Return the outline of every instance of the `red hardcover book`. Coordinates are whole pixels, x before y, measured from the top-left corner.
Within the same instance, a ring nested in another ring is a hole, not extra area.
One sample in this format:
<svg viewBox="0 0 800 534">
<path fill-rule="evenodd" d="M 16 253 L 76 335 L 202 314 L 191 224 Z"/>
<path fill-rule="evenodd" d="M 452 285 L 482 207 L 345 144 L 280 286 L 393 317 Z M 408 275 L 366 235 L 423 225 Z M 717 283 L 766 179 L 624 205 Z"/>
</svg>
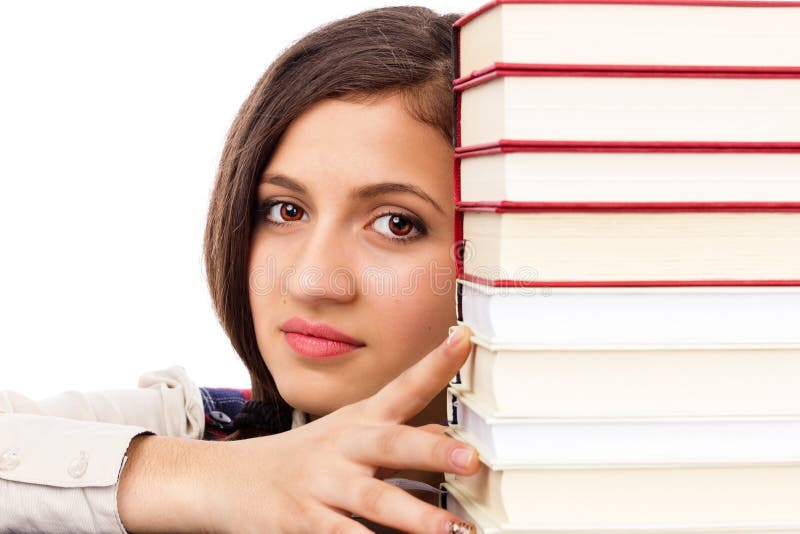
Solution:
<svg viewBox="0 0 800 534">
<path fill-rule="evenodd" d="M 513 70 L 495 69 L 455 86 L 456 147 L 475 149 L 496 143 L 500 140 L 534 140 L 555 144 L 572 145 L 588 142 L 600 144 L 648 144 L 669 143 L 711 145 L 716 144 L 761 147 L 800 144 L 800 70 L 789 72 L 710 70 L 700 71 L 671 66 L 657 71 L 605 69 L 583 70 L 555 70 L 535 68 Z"/>
<path fill-rule="evenodd" d="M 460 203 L 456 216 L 456 242 L 460 244 L 457 264 L 459 278 L 498 287 L 729 286 L 800 286 L 800 203 L 496 203 Z"/>
<path fill-rule="evenodd" d="M 494 0 L 454 23 L 454 55 L 457 78 L 470 76 L 473 72 L 501 65 L 508 67 L 533 64 L 554 66 L 563 65 L 603 65 L 624 68 L 639 65 L 653 66 L 677 65 L 704 70 L 710 66 L 734 69 L 743 68 L 796 69 L 800 64 L 800 2 L 784 2 L 673 0 Z"/>
<path fill-rule="evenodd" d="M 725 207 L 769 206 L 791 202 L 800 202 L 800 143 L 742 145 L 726 143 L 689 144 L 685 143 L 565 143 L 504 140 L 472 150 L 457 148 L 454 175 L 455 200 L 463 207 L 497 206 L 507 209 L 533 202 L 545 205 L 549 203 L 589 203 L 593 205 L 608 205 L 641 203 L 670 205 L 722 203 Z"/>
</svg>

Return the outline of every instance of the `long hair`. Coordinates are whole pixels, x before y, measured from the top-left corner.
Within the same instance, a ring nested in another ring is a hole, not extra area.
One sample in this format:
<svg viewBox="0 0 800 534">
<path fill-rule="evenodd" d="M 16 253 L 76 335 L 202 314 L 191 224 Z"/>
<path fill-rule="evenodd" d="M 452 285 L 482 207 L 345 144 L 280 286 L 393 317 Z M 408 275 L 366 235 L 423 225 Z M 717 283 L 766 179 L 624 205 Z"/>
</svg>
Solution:
<svg viewBox="0 0 800 534">
<path fill-rule="evenodd" d="M 251 236 L 254 231 L 257 187 L 261 175 L 287 127 L 310 106 L 324 99 L 335 98 L 358 101 L 388 94 L 399 94 L 408 112 L 417 119 L 436 128 L 450 141 L 452 134 L 452 91 L 451 28 L 458 15 L 440 15 L 423 7 L 393 7 L 367 11 L 323 26 L 293 44 L 265 72 L 242 105 L 229 131 L 222 154 L 211 198 L 204 238 L 204 262 L 211 298 L 220 323 L 250 374 L 253 400 L 272 404 L 284 430 L 291 425 L 291 407 L 280 397 L 273 378 L 262 357 L 257 344 L 249 299 L 248 265 Z M 233 439 L 246 437 L 238 433 Z"/>
</svg>

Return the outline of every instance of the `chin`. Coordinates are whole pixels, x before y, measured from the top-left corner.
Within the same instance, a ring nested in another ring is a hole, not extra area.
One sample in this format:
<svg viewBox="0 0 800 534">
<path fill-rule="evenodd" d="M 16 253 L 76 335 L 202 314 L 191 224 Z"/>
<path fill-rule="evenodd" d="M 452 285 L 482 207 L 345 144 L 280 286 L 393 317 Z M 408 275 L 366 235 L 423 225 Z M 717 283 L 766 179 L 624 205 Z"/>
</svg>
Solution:
<svg viewBox="0 0 800 534">
<path fill-rule="evenodd" d="M 372 394 L 359 387 L 359 391 L 352 390 L 347 392 L 343 392 L 340 385 L 335 386 L 331 384 L 325 385 L 316 383 L 310 380 L 299 378 L 287 384 L 278 384 L 279 393 L 284 400 L 295 409 L 314 416 L 321 417 L 337 410 L 342 407 L 359 401 Z"/>
</svg>

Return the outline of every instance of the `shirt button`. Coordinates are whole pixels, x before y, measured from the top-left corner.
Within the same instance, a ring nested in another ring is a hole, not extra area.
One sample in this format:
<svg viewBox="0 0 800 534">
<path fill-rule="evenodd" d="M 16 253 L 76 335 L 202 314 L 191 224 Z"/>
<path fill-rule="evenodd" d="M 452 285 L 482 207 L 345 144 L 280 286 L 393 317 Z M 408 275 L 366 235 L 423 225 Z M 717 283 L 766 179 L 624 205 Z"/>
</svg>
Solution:
<svg viewBox="0 0 800 534">
<path fill-rule="evenodd" d="M 83 476 L 86 472 L 88 467 L 88 455 L 85 451 L 81 451 L 79 456 L 71 461 L 67 469 L 68 474 L 73 478 L 79 478 Z"/>
<path fill-rule="evenodd" d="M 21 460 L 21 452 L 17 448 L 5 450 L 0 456 L 0 471 L 9 471 L 14 469 L 20 464 Z"/>
<path fill-rule="evenodd" d="M 217 422 L 226 425 L 232 423 L 232 419 L 228 415 L 223 412 L 219 411 L 211 411 L 209 414 L 212 419 Z"/>
</svg>

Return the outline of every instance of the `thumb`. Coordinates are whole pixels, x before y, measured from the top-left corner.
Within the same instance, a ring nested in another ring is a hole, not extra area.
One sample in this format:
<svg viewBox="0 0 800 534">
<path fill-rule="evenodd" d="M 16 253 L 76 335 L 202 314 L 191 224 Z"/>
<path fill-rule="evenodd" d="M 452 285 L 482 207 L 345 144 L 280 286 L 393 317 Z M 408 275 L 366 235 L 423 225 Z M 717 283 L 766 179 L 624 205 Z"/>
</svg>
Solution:
<svg viewBox="0 0 800 534">
<path fill-rule="evenodd" d="M 471 344 L 469 340 L 471 332 L 466 326 L 457 326 L 452 328 L 449 337 L 432 351 L 372 396 L 364 401 L 367 416 L 387 423 L 398 424 L 410 419 L 428 405 L 433 399 L 449 382 L 461 367 L 469 355 Z"/>
</svg>

